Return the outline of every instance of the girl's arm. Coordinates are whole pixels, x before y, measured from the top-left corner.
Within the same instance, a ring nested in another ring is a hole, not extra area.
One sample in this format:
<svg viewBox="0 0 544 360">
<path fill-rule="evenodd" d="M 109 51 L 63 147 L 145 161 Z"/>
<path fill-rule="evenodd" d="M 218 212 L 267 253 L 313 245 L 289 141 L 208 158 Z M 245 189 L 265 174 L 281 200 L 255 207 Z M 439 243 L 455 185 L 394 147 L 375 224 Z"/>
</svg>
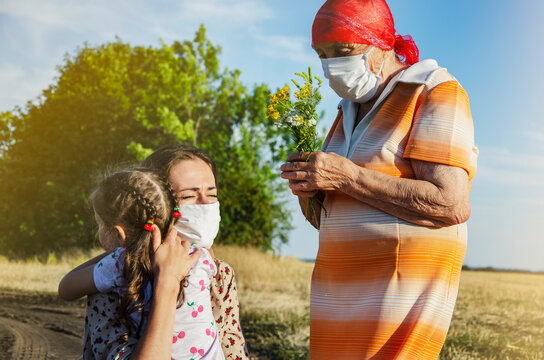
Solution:
<svg viewBox="0 0 544 360">
<path fill-rule="evenodd" d="M 86 295 L 94 294 L 98 292 L 93 279 L 93 272 L 95 264 L 105 257 L 109 253 L 105 252 L 97 256 L 78 266 L 66 274 L 60 282 L 59 284 L 58 291 L 59 297 L 65 300 L 74 300 Z"/>
</svg>

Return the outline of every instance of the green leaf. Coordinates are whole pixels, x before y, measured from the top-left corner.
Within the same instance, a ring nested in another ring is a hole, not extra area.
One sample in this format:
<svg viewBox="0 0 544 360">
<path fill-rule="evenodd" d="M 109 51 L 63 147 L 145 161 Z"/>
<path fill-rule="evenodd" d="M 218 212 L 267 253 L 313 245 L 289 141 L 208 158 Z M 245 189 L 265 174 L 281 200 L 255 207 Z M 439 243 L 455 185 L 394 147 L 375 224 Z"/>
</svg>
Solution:
<svg viewBox="0 0 544 360">
<path fill-rule="evenodd" d="M 148 148 L 144 148 L 141 144 L 132 141 L 127 145 L 127 149 L 129 153 L 134 154 L 138 161 L 141 161 L 150 155 L 153 151 L 154 150 Z"/>
</svg>

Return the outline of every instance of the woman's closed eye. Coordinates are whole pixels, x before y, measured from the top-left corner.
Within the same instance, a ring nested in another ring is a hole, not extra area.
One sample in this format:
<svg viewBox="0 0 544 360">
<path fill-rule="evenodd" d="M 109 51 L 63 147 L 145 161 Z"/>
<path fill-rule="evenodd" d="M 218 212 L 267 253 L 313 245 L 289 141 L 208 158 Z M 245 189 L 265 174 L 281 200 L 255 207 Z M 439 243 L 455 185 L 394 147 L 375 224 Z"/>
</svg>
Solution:
<svg viewBox="0 0 544 360">
<path fill-rule="evenodd" d="M 200 193 L 194 192 L 190 192 L 192 193 L 181 194 L 176 197 L 176 201 L 179 203 L 192 203 L 192 201 L 198 201 L 199 198 L 217 199 L 217 193 L 207 194 L 205 195 Z"/>
<path fill-rule="evenodd" d="M 354 49 L 353 47 L 342 47 L 335 49 L 335 55 L 336 57 L 345 56 L 349 56 Z"/>
<path fill-rule="evenodd" d="M 182 198 L 189 198 L 197 196 L 199 194 L 189 194 L 191 195 L 186 195 L 179 197 Z M 213 193 L 215 194 L 206 194 L 206 196 L 213 197 L 217 197 L 217 194 Z"/>
</svg>

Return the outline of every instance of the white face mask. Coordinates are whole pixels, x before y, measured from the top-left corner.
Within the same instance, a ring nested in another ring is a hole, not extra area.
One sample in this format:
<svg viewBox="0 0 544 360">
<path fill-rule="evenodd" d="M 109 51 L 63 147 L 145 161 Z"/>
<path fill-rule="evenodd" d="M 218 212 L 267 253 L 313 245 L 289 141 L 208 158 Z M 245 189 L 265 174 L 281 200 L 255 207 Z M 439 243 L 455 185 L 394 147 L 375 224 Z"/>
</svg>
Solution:
<svg viewBox="0 0 544 360">
<path fill-rule="evenodd" d="M 211 204 L 204 204 L 182 205 L 178 206 L 181 216 L 175 224 L 174 227 L 176 229 L 183 240 L 187 240 L 199 247 L 209 249 L 213 244 L 215 238 L 219 230 L 219 226 L 221 218 L 220 215 L 219 201 Z"/>
<path fill-rule="evenodd" d="M 340 97 L 353 102 L 364 103 L 373 98 L 377 91 L 382 79 L 371 71 L 368 62 L 368 57 L 374 49 L 374 46 L 368 53 L 359 55 L 321 59 L 323 69 L 325 77 L 329 80 L 329 85 Z M 378 73 L 380 73 L 384 64 L 383 62 Z"/>
</svg>

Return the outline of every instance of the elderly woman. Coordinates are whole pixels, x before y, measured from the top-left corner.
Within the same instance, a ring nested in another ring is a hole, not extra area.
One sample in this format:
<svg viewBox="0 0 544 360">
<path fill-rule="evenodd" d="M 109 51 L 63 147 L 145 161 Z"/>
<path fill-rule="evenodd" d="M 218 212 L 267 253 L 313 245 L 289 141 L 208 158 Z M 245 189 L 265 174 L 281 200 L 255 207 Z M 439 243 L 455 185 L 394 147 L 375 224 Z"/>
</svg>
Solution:
<svg viewBox="0 0 544 360">
<path fill-rule="evenodd" d="M 454 77 L 432 60 L 418 61 L 418 50 L 411 37 L 395 35 L 394 21 L 384 0 L 328 0 L 318 12 L 312 27 L 312 45 L 321 60 L 325 75 L 334 91 L 343 98 L 338 107 L 339 113 L 324 142 L 323 152 L 314 153 L 306 163 L 308 153 L 290 154 L 280 176 L 289 180 L 292 192 L 298 196 L 303 212 L 307 214 L 307 197 L 318 197 L 325 208 L 317 222 L 307 217 L 319 231 L 319 248 L 312 279 L 311 300 L 310 359 L 436 359 L 445 340 L 457 295 L 460 272 L 466 248 L 467 230 L 465 223 L 470 215 L 469 195 L 472 179 L 475 173 L 477 152 L 473 138 L 473 127 L 467 94 Z"/>
</svg>

